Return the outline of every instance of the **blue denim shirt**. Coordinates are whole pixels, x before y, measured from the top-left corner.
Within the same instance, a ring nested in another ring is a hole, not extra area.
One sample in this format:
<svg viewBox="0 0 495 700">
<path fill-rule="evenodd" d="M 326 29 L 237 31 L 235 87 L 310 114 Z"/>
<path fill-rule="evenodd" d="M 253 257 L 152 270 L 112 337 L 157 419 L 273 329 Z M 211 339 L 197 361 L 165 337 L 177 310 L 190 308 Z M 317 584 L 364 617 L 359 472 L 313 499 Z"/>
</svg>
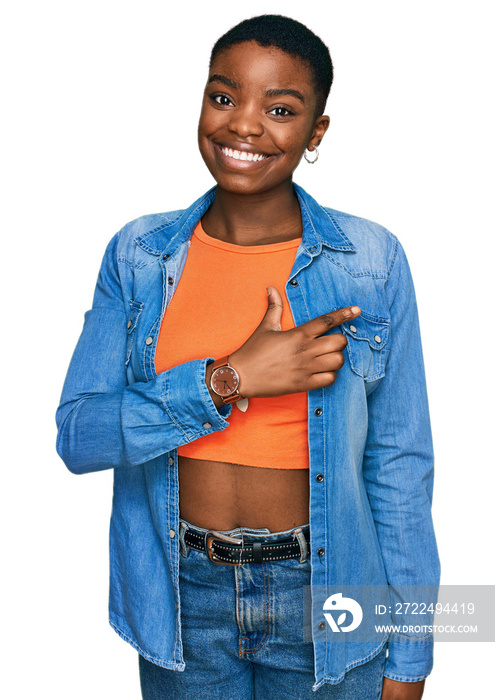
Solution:
<svg viewBox="0 0 495 700">
<path fill-rule="evenodd" d="M 296 326 L 326 312 L 356 304 L 362 309 L 361 316 L 337 328 L 347 336 L 346 360 L 333 385 L 308 392 L 308 419 L 312 590 L 331 584 L 401 585 L 438 584 L 440 569 L 431 514 L 433 479 L 433 454 L 418 316 L 413 283 L 404 251 L 396 237 L 378 224 L 318 205 L 301 187 L 293 185 L 302 211 L 303 234 L 285 290 Z M 180 280 L 194 227 L 216 197 L 214 187 L 186 210 L 144 216 L 124 226 L 109 242 L 100 271 L 92 309 L 86 313 L 84 327 L 71 361 L 57 414 L 58 435 L 57 450 L 70 471 L 79 474 L 114 468 L 114 487 L 110 534 L 110 623 L 118 634 L 156 665 L 180 671 L 184 669 L 180 624 L 178 447 L 214 431 L 227 429 L 231 405 L 217 409 L 204 382 L 206 364 L 215 358 L 197 358 L 156 375 L 154 358 L 162 317 Z M 414 681 L 427 677 L 433 664 L 433 636 L 385 632 L 373 641 L 333 643 L 329 626 L 321 630 L 322 606 L 315 595 L 312 613 L 312 636 L 315 654 L 315 689 L 326 683 L 337 684 L 349 669 L 371 659 L 388 642 L 385 675 L 395 680 Z"/>
</svg>

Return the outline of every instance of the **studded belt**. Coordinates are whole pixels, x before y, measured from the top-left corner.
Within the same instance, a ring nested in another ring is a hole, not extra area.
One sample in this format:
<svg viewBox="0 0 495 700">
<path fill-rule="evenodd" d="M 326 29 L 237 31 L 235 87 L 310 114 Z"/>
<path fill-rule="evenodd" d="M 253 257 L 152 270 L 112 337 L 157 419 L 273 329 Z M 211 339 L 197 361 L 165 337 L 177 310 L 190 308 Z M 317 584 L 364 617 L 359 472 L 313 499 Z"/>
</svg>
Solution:
<svg viewBox="0 0 495 700">
<path fill-rule="evenodd" d="M 184 534 L 184 543 L 194 549 L 206 552 L 209 558 L 214 564 L 237 565 L 248 563 L 261 563 L 265 561 L 276 561 L 301 557 L 301 548 L 297 539 L 291 538 L 274 541 L 262 541 L 246 542 L 217 531 L 201 532 L 190 527 Z M 309 533 L 300 528 L 307 544 L 309 554 L 310 548 Z"/>
</svg>

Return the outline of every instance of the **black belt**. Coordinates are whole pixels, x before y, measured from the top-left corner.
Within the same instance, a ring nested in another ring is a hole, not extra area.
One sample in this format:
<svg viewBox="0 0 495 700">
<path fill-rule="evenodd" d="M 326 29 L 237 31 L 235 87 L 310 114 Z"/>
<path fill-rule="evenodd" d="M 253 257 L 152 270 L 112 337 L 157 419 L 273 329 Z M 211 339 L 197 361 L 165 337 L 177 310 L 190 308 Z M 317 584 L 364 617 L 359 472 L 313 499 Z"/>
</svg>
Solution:
<svg viewBox="0 0 495 700">
<path fill-rule="evenodd" d="M 206 552 L 210 560 L 217 564 L 237 565 L 245 563 L 261 563 L 265 561 L 276 561 L 300 557 L 302 553 L 298 540 L 294 538 L 274 541 L 264 541 L 244 542 L 240 540 L 216 531 L 209 531 L 205 533 L 190 528 L 185 531 L 184 540 L 185 544 L 197 550 Z M 309 532 L 300 529 L 306 541 L 309 554 Z"/>
</svg>

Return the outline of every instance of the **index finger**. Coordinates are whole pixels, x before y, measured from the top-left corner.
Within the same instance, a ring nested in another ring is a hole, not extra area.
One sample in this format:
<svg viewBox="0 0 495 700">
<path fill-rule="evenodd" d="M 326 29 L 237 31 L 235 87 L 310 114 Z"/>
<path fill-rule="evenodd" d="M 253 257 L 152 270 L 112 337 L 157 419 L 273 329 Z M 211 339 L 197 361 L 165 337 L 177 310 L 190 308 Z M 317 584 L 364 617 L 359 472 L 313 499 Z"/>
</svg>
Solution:
<svg viewBox="0 0 495 700">
<path fill-rule="evenodd" d="M 311 337 L 317 337 L 324 334 L 329 330 L 345 322 L 357 317 L 361 313 L 361 309 L 357 306 L 351 306 L 324 314 L 313 319 L 300 326 Z"/>
</svg>

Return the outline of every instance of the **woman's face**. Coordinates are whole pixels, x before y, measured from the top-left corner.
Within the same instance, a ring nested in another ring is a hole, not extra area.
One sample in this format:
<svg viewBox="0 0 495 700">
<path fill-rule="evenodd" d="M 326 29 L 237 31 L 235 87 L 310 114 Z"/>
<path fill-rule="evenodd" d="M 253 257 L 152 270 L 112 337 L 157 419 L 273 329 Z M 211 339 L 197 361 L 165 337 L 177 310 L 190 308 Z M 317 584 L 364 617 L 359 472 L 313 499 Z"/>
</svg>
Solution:
<svg viewBox="0 0 495 700">
<path fill-rule="evenodd" d="M 306 148 L 318 144 L 329 125 L 329 118 L 323 115 L 315 119 L 316 97 L 310 68 L 300 59 L 273 47 L 263 47 L 252 41 L 238 44 L 220 53 L 211 66 L 204 96 L 198 130 L 199 149 L 206 164 L 219 186 L 228 191 L 243 194 L 263 193 L 290 180 Z"/>
</svg>

